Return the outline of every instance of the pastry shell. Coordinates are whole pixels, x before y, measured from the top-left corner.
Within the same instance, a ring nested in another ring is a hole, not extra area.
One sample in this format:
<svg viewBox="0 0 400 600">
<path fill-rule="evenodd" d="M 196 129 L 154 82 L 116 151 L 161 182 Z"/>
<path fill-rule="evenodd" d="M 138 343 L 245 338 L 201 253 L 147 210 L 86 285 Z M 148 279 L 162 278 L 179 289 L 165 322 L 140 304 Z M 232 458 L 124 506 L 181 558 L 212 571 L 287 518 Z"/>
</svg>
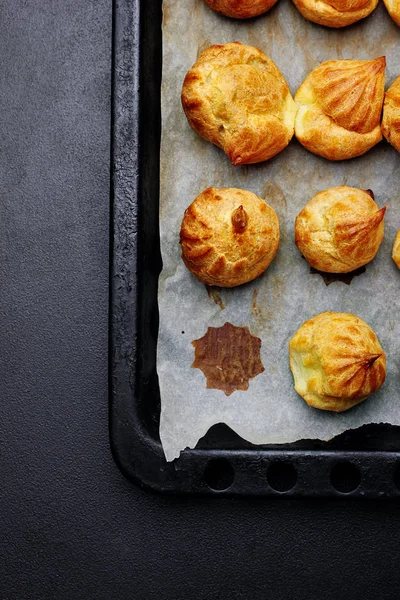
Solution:
<svg viewBox="0 0 400 600">
<path fill-rule="evenodd" d="M 392 257 L 395 263 L 400 270 L 400 229 L 399 229 L 395 238 L 395 239 L 392 252 Z"/>
<path fill-rule="evenodd" d="M 390 16 L 397 25 L 400 26 L 400 0 L 384 0 L 384 3 L 388 12 Z"/>
<path fill-rule="evenodd" d="M 182 105 L 190 126 L 203 138 L 222 148 L 234 165 L 238 165 L 262 162 L 278 154 L 289 144 L 294 132 L 294 121 L 297 108 L 285 79 L 274 62 L 259 50 L 253 47 L 235 42 L 222 45 L 212 46 L 203 52 L 185 77 L 181 95 Z"/>
<path fill-rule="evenodd" d="M 370 262 L 374 258 L 378 251 L 384 235 L 384 218 L 386 207 L 380 209 L 373 199 L 372 192 L 346 186 L 338 186 L 320 192 L 310 201 L 306 205 L 296 218 L 295 227 L 295 242 L 299 250 L 312 267 L 324 272 L 335 273 L 348 273 Z"/>
<path fill-rule="evenodd" d="M 262 199 L 251 192 L 234 188 L 217 189 L 212 187 L 202 192 L 185 211 L 180 232 L 180 241 L 182 249 L 182 258 L 185 264 L 201 283 L 212 286 L 231 287 L 240 285 L 254 279 L 267 269 L 278 251 L 280 237 L 278 217 L 273 209 Z"/>
<path fill-rule="evenodd" d="M 379 0 L 332 0 L 328 1 L 318 0 L 293 0 L 294 4 L 302 15 L 308 20 L 321 25 L 334 28 L 341 28 L 352 24 L 368 16 L 377 6 Z"/>
<path fill-rule="evenodd" d="M 294 386 L 296 391 L 310 406 L 323 410 L 342 412 L 363 401 L 371 394 L 377 391 L 384 384 L 386 373 L 386 357 L 375 333 L 367 323 L 352 313 L 324 312 L 305 322 L 298 330 L 289 342 L 290 365 L 294 378 Z"/>
<path fill-rule="evenodd" d="M 382 139 L 380 123 L 383 103 L 385 78 L 384 73 L 386 63 L 384 56 L 370 61 L 350 60 L 338 60 L 325 62 L 311 72 L 300 87 L 295 96 L 295 100 L 299 108 L 295 122 L 295 135 L 302 145 L 312 152 L 331 160 L 340 160 L 352 158 L 364 154 Z"/>
<path fill-rule="evenodd" d="M 385 93 L 382 124 L 382 132 L 385 138 L 393 145 L 396 150 L 400 152 L 400 77 L 399 75 Z"/>
<path fill-rule="evenodd" d="M 240 19 L 245 19 L 258 16 L 270 10 L 277 0 L 205 0 L 209 7 L 216 12 L 229 17 Z"/>
</svg>

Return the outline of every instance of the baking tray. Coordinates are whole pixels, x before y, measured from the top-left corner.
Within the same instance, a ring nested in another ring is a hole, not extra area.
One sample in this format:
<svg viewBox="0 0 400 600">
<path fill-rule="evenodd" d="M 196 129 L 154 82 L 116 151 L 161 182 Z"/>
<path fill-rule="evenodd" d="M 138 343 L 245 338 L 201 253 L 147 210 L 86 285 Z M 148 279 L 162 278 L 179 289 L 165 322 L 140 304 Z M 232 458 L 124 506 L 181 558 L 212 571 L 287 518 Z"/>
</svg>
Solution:
<svg viewBox="0 0 400 600">
<path fill-rule="evenodd" d="M 400 496 L 400 428 L 388 425 L 367 425 L 356 430 L 348 431 L 328 442 L 308 440 L 282 445 L 255 446 L 245 441 L 224 424 L 214 425 L 194 449 L 182 452 L 179 458 L 170 463 L 165 460 L 159 437 L 160 396 L 156 368 L 156 354 L 158 323 L 157 286 L 161 263 L 158 223 L 159 188 L 159 166 L 161 123 L 160 94 L 162 59 L 162 0 L 114 0 L 112 115 L 110 304 L 110 436 L 113 455 L 120 469 L 126 477 L 142 486 L 159 492 L 180 493 L 301 496 L 318 497 L 328 496 L 381 498 Z"/>
</svg>

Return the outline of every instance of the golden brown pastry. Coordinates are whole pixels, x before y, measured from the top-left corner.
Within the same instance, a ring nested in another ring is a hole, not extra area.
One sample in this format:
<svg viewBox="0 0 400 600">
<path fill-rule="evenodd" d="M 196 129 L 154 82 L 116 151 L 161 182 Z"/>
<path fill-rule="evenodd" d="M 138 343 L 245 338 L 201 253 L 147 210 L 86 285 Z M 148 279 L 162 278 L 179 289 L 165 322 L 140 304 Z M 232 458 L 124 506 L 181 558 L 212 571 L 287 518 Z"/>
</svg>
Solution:
<svg viewBox="0 0 400 600">
<path fill-rule="evenodd" d="M 381 387 L 385 380 L 386 372 L 386 356 L 373 330 L 361 319 L 353 314 L 333 312 L 324 312 L 303 323 L 289 343 L 290 366 L 293 374 L 295 391 L 311 406 L 318 409 L 342 412 L 361 402 Z"/>
<path fill-rule="evenodd" d="M 396 236 L 393 247 L 392 253 L 392 257 L 395 263 L 400 270 L 400 229 L 399 229 Z"/>
<path fill-rule="evenodd" d="M 185 77 L 182 92 L 182 104 L 190 126 L 202 137 L 223 149 L 234 165 L 248 164 L 264 161 L 276 155 L 286 147 L 293 136 L 296 107 L 287 83 L 274 62 L 258 49 L 235 42 L 222 45 L 212 46 L 203 52 Z"/>
<path fill-rule="evenodd" d="M 377 6 L 379 0 L 292 0 L 297 8 L 306 19 L 315 23 L 329 27 L 336 28 L 344 27 L 354 23 L 368 16 Z"/>
<path fill-rule="evenodd" d="M 296 218 L 295 227 L 295 243 L 302 254 L 312 267 L 321 271 L 332 273 L 348 273 L 370 262 L 377 253 L 384 236 L 384 215 L 387 207 L 380 209 L 373 199 L 372 192 L 345 186 L 340 186 L 319 192 L 312 200 L 310 200 Z"/>
<path fill-rule="evenodd" d="M 363 154 L 379 142 L 382 138 L 380 123 L 384 94 L 384 82 L 385 57 L 381 57 L 370 61 L 352 60 L 340 60 L 324 62 L 307 77 L 295 95 L 295 100 L 299 107 L 295 122 L 295 135 L 303 146 L 312 152 L 331 160 L 340 160 L 352 158 Z"/>
<path fill-rule="evenodd" d="M 396 79 L 388 89 L 385 94 L 382 124 L 382 132 L 386 139 L 393 145 L 396 150 L 400 152 L 400 76 L 396 78 Z"/>
<path fill-rule="evenodd" d="M 275 4 L 277 0 L 205 0 L 209 7 L 215 11 L 226 16 L 239 19 L 245 19 L 261 15 L 266 12 Z"/>
<path fill-rule="evenodd" d="M 389 13 L 389 14 L 395 23 L 399 26 L 400 26 L 400 0 L 384 0 L 384 3 Z"/>
<path fill-rule="evenodd" d="M 185 211 L 180 233 L 180 241 L 182 248 L 182 258 L 185 264 L 201 283 L 214 286 L 231 287 L 240 285 L 256 278 L 270 265 L 278 250 L 280 237 L 278 217 L 273 209 L 263 200 L 251 192 L 233 188 L 216 189 L 212 187 L 202 192 Z"/>
</svg>

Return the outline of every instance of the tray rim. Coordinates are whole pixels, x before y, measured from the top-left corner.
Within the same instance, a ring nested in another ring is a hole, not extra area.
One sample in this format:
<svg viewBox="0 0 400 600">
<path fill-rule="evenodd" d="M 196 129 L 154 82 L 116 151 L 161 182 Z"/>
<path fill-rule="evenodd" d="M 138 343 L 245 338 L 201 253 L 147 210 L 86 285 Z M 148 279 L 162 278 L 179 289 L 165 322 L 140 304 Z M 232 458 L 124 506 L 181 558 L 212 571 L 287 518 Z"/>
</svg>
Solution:
<svg viewBox="0 0 400 600">
<path fill-rule="evenodd" d="M 400 497 L 400 451 L 330 450 L 296 449 L 287 445 L 279 447 L 258 447 L 235 449 L 198 448 L 182 452 L 180 458 L 167 464 L 160 442 L 150 436 L 139 420 L 137 402 L 139 392 L 137 378 L 140 359 L 139 312 L 138 299 L 140 295 L 138 276 L 140 249 L 140 196 L 141 190 L 140 161 L 141 152 L 140 137 L 141 98 L 140 94 L 141 58 L 141 23 L 147 0 L 113 0 L 112 103 L 110 277 L 109 358 L 109 429 L 112 454 L 120 470 L 128 479 L 144 488 L 157 492 L 220 495 L 238 495 L 300 497 Z M 204 472 L 209 460 L 223 459 L 235 467 L 235 480 L 225 490 L 213 489 L 204 480 Z M 339 463 L 350 463 L 360 470 L 361 485 L 349 493 L 340 492 L 332 486 L 329 476 L 332 468 Z M 273 488 L 267 481 L 268 468 L 275 463 L 289 463 L 296 469 L 297 481 L 293 487 L 283 492 Z M 150 0 L 160 11 L 162 0 Z"/>
</svg>

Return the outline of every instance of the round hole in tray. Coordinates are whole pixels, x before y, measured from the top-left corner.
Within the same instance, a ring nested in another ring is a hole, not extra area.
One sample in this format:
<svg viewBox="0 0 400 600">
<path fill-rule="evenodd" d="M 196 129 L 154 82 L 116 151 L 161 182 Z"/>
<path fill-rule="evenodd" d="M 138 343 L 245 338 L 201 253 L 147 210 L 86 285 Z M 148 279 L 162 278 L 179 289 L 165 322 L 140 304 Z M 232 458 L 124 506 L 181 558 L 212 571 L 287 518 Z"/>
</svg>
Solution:
<svg viewBox="0 0 400 600">
<path fill-rule="evenodd" d="M 291 490 L 296 485 L 297 479 L 297 472 L 295 468 L 292 464 L 280 461 L 270 463 L 267 473 L 267 481 L 271 488 L 279 492 L 286 492 Z"/>
<path fill-rule="evenodd" d="M 204 479 L 209 488 L 213 490 L 220 491 L 228 489 L 233 483 L 235 474 L 234 470 L 230 462 L 226 459 L 220 458 L 222 459 L 210 459 L 204 471 Z"/>
<path fill-rule="evenodd" d="M 395 469 L 393 473 L 393 481 L 397 489 L 400 491 L 400 463 Z"/>
<path fill-rule="evenodd" d="M 330 479 L 331 485 L 338 491 L 342 493 L 349 493 L 355 490 L 359 487 L 361 480 L 361 475 L 359 469 L 354 465 L 347 462 L 342 462 L 335 465 L 331 470 Z"/>
</svg>

